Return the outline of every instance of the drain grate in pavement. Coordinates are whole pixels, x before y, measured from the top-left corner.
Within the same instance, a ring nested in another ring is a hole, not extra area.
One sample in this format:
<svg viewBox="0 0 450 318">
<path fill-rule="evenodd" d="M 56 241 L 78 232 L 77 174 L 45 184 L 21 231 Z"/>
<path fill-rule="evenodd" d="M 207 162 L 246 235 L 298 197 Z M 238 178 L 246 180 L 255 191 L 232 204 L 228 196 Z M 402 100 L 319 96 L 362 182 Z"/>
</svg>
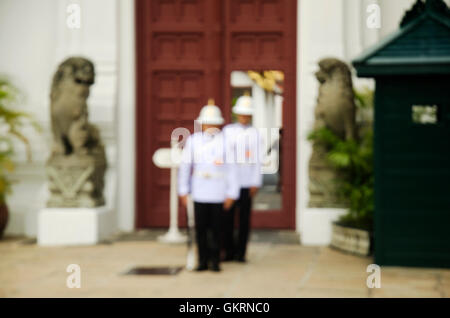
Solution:
<svg viewBox="0 0 450 318">
<path fill-rule="evenodd" d="M 124 273 L 126 275 L 176 275 L 184 268 L 182 267 L 135 267 Z"/>
</svg>

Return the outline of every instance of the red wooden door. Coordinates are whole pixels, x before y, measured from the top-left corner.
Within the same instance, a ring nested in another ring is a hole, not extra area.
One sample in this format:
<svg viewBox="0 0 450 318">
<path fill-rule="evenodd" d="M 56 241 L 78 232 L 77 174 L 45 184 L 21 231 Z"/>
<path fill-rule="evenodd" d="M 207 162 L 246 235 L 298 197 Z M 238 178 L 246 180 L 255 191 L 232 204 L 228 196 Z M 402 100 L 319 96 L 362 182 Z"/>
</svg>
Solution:
<svg viewBox="0 0 450 318">
<path fill-rule="evenodd" d="M 222 108 L 225 117 L 229 122 L 231 107 L 230 75 L 232 70 L 282 70 L 285 74 L 285 87 L 283 113 L 284 138 L 283 143 L 283 172 L 283 210 L 253 214 L 253 227 L 278 228 L 295 228 L 295 169 L 296 147 L 295 143 L 296 37 L 296 0 L 136 0 L 137 52 L 137 160 L 136 227 L 167 227 L 169 219 L 169 170 L 157 168 L 151 161 L 154 151 L 161 147 L 168 147 L 172 130 L 177 127 L 185 127 L 193 131 L 193 121 L 209 97 L 213 97 Z M 184 213 L 180 213 L 180 222 L 184 227 L 185 221 Z"/>
</svg>

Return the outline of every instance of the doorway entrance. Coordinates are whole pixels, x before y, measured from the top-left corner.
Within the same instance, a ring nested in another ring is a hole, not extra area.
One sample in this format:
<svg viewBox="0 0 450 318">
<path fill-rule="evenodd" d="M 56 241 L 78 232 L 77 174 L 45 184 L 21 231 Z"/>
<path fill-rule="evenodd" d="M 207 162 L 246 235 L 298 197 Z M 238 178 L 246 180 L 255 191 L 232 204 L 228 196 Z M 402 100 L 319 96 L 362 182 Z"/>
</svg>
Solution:
<svg viewBox="0 0 450 318">
<path fill-rule="evenodd" d="M 167 227 L 169 222 L 169 170 L 157 168 L 152 162 L 152 155 L 158 148 L 169 147 L 172 130 L 182 126 L 193 132 L 193 121 L 209 98 L 213 98 L 221 108 L 227 122 L 231 121 L 231 109 L 233 100 L 232 73 L 236 71 L 262 73 L 267 70 L 277 70 L 283 74 L 283 96 L 281 120 L 282 136 L 280 144 L 283 154 L 280 158 L 281 171 L 280 175 L 281 185 L 280 205 L 269 209 L 259 209 L 257 204 L 252 215 L 252 228 L 295 229 L 296 117 L 296 56 L 297 0 L 150 0 L 136 0 L 137 97 L 137 151 L 136 224 L 137 228 L 156 227 Z M 179 221 L 182 227 L 186 222 L 185 213 L 180 209 Z"/>
</svg>

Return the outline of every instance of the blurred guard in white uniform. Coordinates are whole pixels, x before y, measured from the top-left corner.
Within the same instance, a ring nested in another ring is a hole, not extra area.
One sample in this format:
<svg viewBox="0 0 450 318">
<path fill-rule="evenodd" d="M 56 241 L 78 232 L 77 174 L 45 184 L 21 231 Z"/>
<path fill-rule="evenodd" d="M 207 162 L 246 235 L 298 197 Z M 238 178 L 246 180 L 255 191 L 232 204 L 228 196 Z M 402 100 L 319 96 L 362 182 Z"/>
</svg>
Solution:
<svg viewBox="0 0 450 318">
<path fill-rule="evenodd" d="M 237 123 L 230 124 L 224 127 L 224 134 L 227 142 L 231 143 L 234 150 L 240 188 L 240 196 L 229 212 L 224 214 L 224 219 L 223 240 L 225 252 L 225 257 L 224 261 L 229 261 L 234 259 L 241 262 L 245 262 L 246 249 L 250 230 L 250 217 L 252 205 L 252 200 L 262 183 L 261 163 L 262 145 L 260 136 L 256 128 L 251 125 L 251 121 L 253 112 L 252 98 L 248 94 L 239 97 L 235 105 L 232 110 L 237 116 Z M 234 220 L 236 212 L 239 212 L 239 228 L 237 241 L 235 244 L 233 235 L 234 231 Z"/>
<path fill-rule="evenodd" d="M 179 195 L 183 205 L 187 207 L 187 195 L 190 194 L 194 202 L 196 233 L 196 239 L 198 247 L 198 264 L 197 271 L 207 270 L 209 261 L 213 271 L 220 271 L 220 240 L 222 217 L 223 210 L 229 210 L 239 195 L 239 185 L 237 179 L 237 169 L 233 163 L 227 163 L 227 154 L 224 136 L 220 129 L 224 121 L 219 108 L 214 105 L 214 101 L 210 100 L 207 105 L 203 107 L 197 120 L 202 124 L 202 132 L 195 133 L 188 138 L 182 153 L 182 159 L 179 169 Z"/>
</svg>

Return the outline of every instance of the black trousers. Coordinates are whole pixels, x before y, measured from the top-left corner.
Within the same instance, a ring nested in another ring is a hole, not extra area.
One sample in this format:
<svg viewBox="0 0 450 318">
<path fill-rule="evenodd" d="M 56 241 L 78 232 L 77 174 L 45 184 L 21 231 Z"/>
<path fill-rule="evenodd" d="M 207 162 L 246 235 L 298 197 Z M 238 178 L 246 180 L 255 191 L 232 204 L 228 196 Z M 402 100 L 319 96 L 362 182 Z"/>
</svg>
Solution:
<svg viewBox="0 0 450 318">
<path fill-rule="evenodd" d="M 223 216 L 224 223 L 223 230 L 223 246 L 227 257 L 235 256 L 239 258 L 245 258 L 250 229 L 250 219 L 252 204 L 252 199 L 250 196 L 249 188 L 242 188 L 240 192 L 240 198 L 237 200 L 229 211 L 224 211 Z M 234 241 L 234 232 L 235 214 L 239 212 L 239 225 L 237 242 Z"/>
<path fill-rule="evenodd" d="M 207 265 L 208 261 L 210 261 L 214 264 L 219 264 L 220 260 L 220 242 L 221 220 L 223 209 L 223 203 L 206 203 L 194 202 L 196 239 L 198 248 L 198 255 L 199 265 Z"/>
</svg>

